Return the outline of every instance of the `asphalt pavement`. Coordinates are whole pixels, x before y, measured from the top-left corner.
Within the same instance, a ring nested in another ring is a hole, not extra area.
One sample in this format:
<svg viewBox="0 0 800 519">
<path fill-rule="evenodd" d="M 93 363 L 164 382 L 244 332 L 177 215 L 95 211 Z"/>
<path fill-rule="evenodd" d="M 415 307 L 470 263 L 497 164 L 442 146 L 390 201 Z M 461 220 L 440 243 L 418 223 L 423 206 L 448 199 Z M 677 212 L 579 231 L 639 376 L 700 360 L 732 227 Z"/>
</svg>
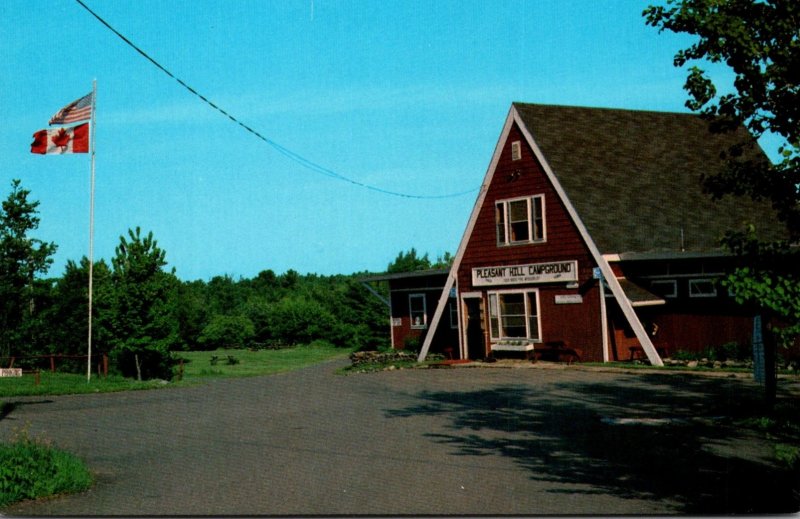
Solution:
<svg viewBox="0 0 800 519">
<path fill-rule="evenodd" d="M 86 493 L 17 504 L 2 512 L 6 515 L 104 516 L 179 515 L 477 515 L 744 513 L 797 512 L 797 480 L 774 463 L 773 444 L 763 435 L 735 427 L 735 420 L 757 395 L 757 388 L 749 379 L 623 373 L 570 369 L 505 369 L 461 368 L 393 371 L 345 375 L 335 373 L 341 360 L 272 376 L 218 380 L 190 387 L 110 394 L 18 398 L 16 408 L 0 421 L 0 439 L 21 428 L 83 458 L 95 475 L 96 484 Z"/>
</svg>

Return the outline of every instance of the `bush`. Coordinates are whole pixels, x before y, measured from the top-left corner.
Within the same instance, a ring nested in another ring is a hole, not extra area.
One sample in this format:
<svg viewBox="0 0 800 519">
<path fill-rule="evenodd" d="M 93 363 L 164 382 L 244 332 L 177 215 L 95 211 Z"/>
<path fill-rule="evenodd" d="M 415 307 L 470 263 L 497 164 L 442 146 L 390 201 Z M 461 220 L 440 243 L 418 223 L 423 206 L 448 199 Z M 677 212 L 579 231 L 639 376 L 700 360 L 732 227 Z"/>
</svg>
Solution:
<svg viewBox="0 0 800 519">
<path fill-rule="evenodd" d="M 203 329 L 197 341 L 203 350 L 213 350 L 221 348 L 245 348 L 251 343 L 255 335 L 255 328 L 251 320 L 247 317 L 243 315 L 236 315 L 232 316 L 224 315 L 215 315 L 207 326 Z"/>
<path fill-rule="evenodd" d="M 697 360 L 706 359 L 709 361 L 722 361 L 729 360 L 744 361 L 752 358 L 752 352 L 750 344 L 740 344 L 736 342 L 732 342 L 717 346 L 710 346 L 698 351 L 680 350 L 674 352 L 671 357 L 676 360 Z"/>
<path fill-rule="evenodd" d="M 421 348 L 423 340 L 419 337 L 409 337 L 404 338 L 404 350 L 411 352 L 419 352 Z"/>
<path fill-rule="evenodd" d="M 171 380 L 173 373 L 172 369 L 175 362 L 166 345 L 153 344 L 148 341 L 142 344 L 137 344 L 140 340 L 130 340 L 124 344 L 113 349 L 109 356 L 112 365 L 123 377 L 138 378 L 140 374 L 142 380 L 156 378 Z"/>
<path fill-rule="evenodd" d="M 84 491 L 92 485 L 91 475 L 85 465 L 73 455 L 25 438 L 6 445 L 0 445 L 0 507 L 25 499 L 32 499 L 51 495 Z"/>
<path fill-rule="evenodd" d="M 308 344 L 317 339 L 323 339 L 335 341 L 336 323 L 334 316 L 318 302 L 300 297 L 288 297 L 270 305 L 267 313 L 268 327 L 272 339 L 276 339 L 289 344 Z"/>
</svg>

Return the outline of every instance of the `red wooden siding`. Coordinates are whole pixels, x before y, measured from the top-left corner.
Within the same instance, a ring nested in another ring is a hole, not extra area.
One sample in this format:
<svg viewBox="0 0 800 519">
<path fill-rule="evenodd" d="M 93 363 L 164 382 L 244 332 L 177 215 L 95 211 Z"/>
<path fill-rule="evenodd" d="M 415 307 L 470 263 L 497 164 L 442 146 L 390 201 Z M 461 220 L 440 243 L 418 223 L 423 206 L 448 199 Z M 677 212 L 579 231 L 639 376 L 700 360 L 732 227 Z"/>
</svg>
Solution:
<svg viewBox="0 0 800 519">
<path fill-rule="evenodd" d="M 599 290 L 592 276 L 592 269 L 597 266 L 568 213 L 518 127 L 514 124 L 505 143 L 490 185 L 464 252 L 457 278 L 460 292 L 482 291 L 486 305 L 486 290 L 495 287 L 473 287 L 471 273 L 474 267 L 512 265 L 555 261 L 578 260 L 579 289 L 567 289 L 564 283 L 520 285 L 495 288 L 500 289 L 538 288 L 543 341 L 566 340 L 571 346 L 584 350 L 584 360 L 602 361 L 602 334 L 600 316 Z M 497 245 L 495 206 L 497 201 L 544 194 L 545 242 L 520 245 Z M 561 294 L 580 294 L 583 298 L 582 304 L 555 304 L 555 296 Z M 521 160 L 511 160 L 511 149 L 513 141 L 521 141 Z M 488 331 L 488 322 L 483 325 Z"/>
<path fill-rule="evenodd" d="M 392 320 L 399 320 L 399 326 L 391 325 L 391 330 L 394 347 L 398 349 L 405 349 L 408 340 L 419 339 L 418 348 L 429 331 L 433 316 L 447 276 L 447 274 L 394 280 L 390 281 L 391 316 Z M 448 309 L 446 309 L 435 335 L 430 351 L 436 353 L 445 353 L 445 349 L 452 348 L 453 352 L 458 352 L 458 330 L 450 328 L 450 317 Z M 411 326 L 409 299 L 409 294 L 424 294 L 428 326 L 424 328 L 415 328 Z"/>
</svg>

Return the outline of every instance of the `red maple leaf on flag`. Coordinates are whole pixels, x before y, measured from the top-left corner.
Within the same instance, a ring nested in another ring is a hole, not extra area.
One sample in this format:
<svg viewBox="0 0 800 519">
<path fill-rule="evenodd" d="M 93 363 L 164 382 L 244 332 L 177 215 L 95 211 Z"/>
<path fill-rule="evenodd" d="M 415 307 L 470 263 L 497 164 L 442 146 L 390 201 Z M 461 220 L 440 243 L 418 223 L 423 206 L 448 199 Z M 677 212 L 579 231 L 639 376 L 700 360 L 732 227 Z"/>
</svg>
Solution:
<svg viewBox="0 0 800 519">
<path fill-rule="evenodd" d="M 71 138 L 64 128 L 61 128 L 59 132 L 55 135 L 51 137 L 51 140 L 55 146 L 61 147 L 63 149 L 67 147 Z"/>
</svg>

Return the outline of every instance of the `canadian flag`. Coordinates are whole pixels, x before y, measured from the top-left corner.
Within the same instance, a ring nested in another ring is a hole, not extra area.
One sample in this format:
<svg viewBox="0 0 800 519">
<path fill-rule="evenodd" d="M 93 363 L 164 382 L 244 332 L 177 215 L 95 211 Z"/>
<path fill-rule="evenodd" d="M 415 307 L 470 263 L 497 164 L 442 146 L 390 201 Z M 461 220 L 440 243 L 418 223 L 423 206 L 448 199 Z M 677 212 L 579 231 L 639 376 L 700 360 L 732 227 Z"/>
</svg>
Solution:
<svg viewBox="0 0 800 519">
<path fill-rule="evenodd" d="M 89 149 L 89 122 L 79 125 L 67 128 L 51 129 L 40 130 L 33 134 L 34 141 L 31 144 L 31 153 L 42 154 L 57 154 L 88 153 Z"/>
</svg>

